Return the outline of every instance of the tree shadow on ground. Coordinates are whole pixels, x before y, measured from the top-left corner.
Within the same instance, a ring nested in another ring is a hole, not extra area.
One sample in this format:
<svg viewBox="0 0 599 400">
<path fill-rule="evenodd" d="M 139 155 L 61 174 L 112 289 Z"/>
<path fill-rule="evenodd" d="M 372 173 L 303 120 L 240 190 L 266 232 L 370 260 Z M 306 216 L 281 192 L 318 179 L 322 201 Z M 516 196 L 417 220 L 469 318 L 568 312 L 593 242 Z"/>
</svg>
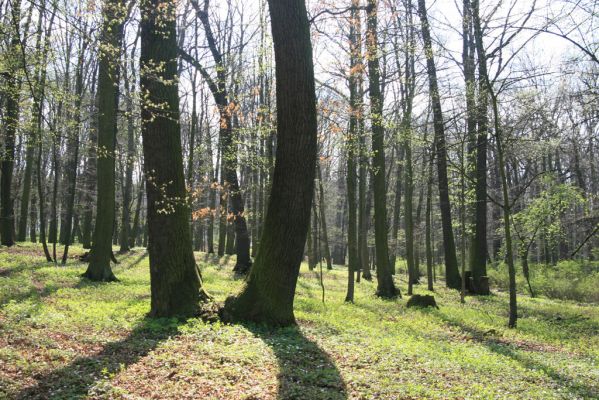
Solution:
<svg viewBox="0 0 599 400">
<path fill-rule="evenodd" d="M 494 337 L 494 332 L 485 332 L 475 327 L 467 325 L 464 322 L 449 316 L 440 311 L 434 311 L 431 312 L 447 325 L 453 327 L 457 328 L 471 335 L 474 341 L 483 345 L 492 352 L 498 354 L 508 357 L 518 362 L 526 369 L 532 371 L 536 370 L 541 371 L 557 385 L 562 386 L 577 398 L 599 398 L 599 392 L 598 388 L 579 382 L 571 376 L 566 375 L 555 368 L 539 361 L 533 355 L 534 349 L 529 351 L 525 348 L 520 350 L 517 345 L 504 341 L 499 338 Z M 542 355 L 543 350 L 536 350 Z"/>
<path fill-rule="evenodd" d="M 170 337 L 177 335 L 177 326 L 182 323 L 171 319 L 165 320 L 145 318 L 125 339 L 107 344 L 98 353 L 88 356 L 76 358 L 69 364 L 59 369 L 50 371 L 36 376 L 37 383 L 22 390 L 14 395 L 14 399 L 44 399 L 55 398 L 68 399 L 85 397 L 98 381 L 118 372 L 142 358 L 158 346 L 160 342 Z"/>
<path fill-rule="evenodd" d="M 346 385 L 339 371 L 334 362 L 324 350 L 303 334 L 298 326 L 283 328 L 271 328 L 249 324 L 243 325 L 272 349 L 276 357 L 279 368 L 278 378 L 278 399 L 313 399 L 342 400 L 348 398 Z"/>
<path fill-rule="evenodd" d="M 125 253 L 119 255 L 118 259 L 119 263 L 117 266 L 122 266 L 122 268 L 132 269 L 141 263 L 148 255 L 147 249 L 133 249 Z M 131 260 L 136 256 L 135 260 Z"/>
</svg>

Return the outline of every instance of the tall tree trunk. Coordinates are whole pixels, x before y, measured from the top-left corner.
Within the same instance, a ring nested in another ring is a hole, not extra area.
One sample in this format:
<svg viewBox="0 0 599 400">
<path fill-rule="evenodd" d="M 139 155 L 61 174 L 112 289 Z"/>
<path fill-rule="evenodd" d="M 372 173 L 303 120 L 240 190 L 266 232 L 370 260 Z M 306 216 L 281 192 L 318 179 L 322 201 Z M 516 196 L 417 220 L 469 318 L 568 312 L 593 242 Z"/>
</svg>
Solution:
<svg viewBox="0 0 599 400">
<path fill-rule="evenodd" d="M 425 237 L 427 268 L 427 278 L 428 290 L 433 291 L 434 273 L 434 261 L 432 243 L 432 201 L 433 167 L 435 152 L 434 140 L 430 152 L 430 159 L 427 170 L 427 179 L 426 212 Z"/>
<path fill-rule="evenodd" d="M 508 266 L 509 284 L 509 316 L 508 327 L 515 328 L 517 324 L 517 301 L 514 258 L 510 223 L 511 209 L 507 179 L 506 174 L 505 158 L 501 133 L 501 128 L 499 119 L 498 104 L 496 96 L 492 91 L 487 76 L 487 88 L 491 96 L 493 108 L 495 131 L 495 136 L 497 148 L 503 203 L 504 232 L 505 238 L 506 262 Z"/>
<path fill-rule="evenodd" d="M 85 51 L 88 41 L 82 38 L 80 45 L 75 82 L 74 125 L 67 140 L 67 149 L 68 157 L 65 172 L 65 186 L 66 191 L 65 196 L 65 209 L 61 223 L 61 234 L 63 242 L 65 246 L 62 259 L 62 264 L 65 265 L 68 258 L 69 245 L 73 242 L 73 219 L 77 179 L 77 169 L 79 161 L 79 139 L 81 124 L 81 108 L 83 93 L 83 72 L 85 56 Z"/>
<path fill-rule="evenodd" d="M 117 129 L 117 118 L 119 91 L 118 91 L 120 56 L 122 45 L 122 38 L 125 15 L 125 4 L 123 0 L 110 0 L 104 3 L 103 15 L 102 44 L 99 59 L 97 99 L 98 103 L 98 127 L 96 185 L 97 198 L 95 223 L 93 235 L 93 241 L 89 265 L 83 276 L 94 281 L 112 281 L 116 280 L 110 265 L 112 254 L 112 242 L 116 220 L 115 209 L 115 149 Z"/>
<path fill-rule="evenodd" d="M 133 183 L 133 172 L 135 160 L 136 149 L 136 145 L 134 125 L 133 104 L 133 90 L 128 82 L 129 80 L 125 79 L 127 120 L 127 151 L 125 161 L 125 182 L 123 190 L 121 227 L 119 237 L 120 253 L 127 253 L 130 249 L 131 214 Z"/>
<path fill-rule="evenodd" d="M 26 158 L 26 164 L 24 173 L 23 184 L 20 207 L 20 214 L 18 234 L 18 241 L 25 241 L 28 215 L 36 212 L 35 207 L 35 203 L 31 197 L 32 180 L 34 168 L 36 161 L 35 151 L 37 147 L 35 125 L 35 114 L 37 109 L 38 95 L 33 98 L 32 111 L 32 126 L 29 138 L 27 143 Z M 35 51 L 36 57 L 42 57 L 43 13 L 39 13 L 37 26 Z M 36 242 L 36 221 L 32 218 L 30 229 L 30 241 Z M 35 79 L 39 79 L 40 74 L 39 69 L 42 67 L 39 62 L 35 67 Z M 32 88 L 33 91 L 37 92 L 39 88 Z M 45 7 L 45 0 L 40 6 Z"/>
<path fill-rule="evenodd" d="M 436 144 L 439 194 L 442 224 L 446 272 L 446 283 L 447 287 L 460 290 L 461 284 L 461 279 L 458 267 L 452 222 L 447 169 L 447 153 L 444 124 L 443 116 L 437 79 L 437 75 L 433 52 L 432 44 L 425 0 L 418 0 L 418 10 L 421 22 L 421 26 L 425 52 L 427 59 L 427 69 L 429 81 L 429 88 L 433 112 L 435 139 Z"/>
<path fill-rule="evenodd" d="M 470 263 L 474 284 L 474 288 L 478 294 L 485 295 L 489 294 L 488 285 L 481 285 L 481 279 L 487 275 L 486 265 L 488 260 L 487 237 L 487 174 L 488 108 L 488 94 L 482 79 L 479 85 L 479 99 L 476 117 L 478 126 L 476 138 L 475 201 L 474 230 L 471 246 Z M 472 11 L 475 39 L 478 57 L 479 76 L 487 76 L 486 56 L 483 43 L 478 0 L 472 0 Z M 469 90 L 474 91 L 473 87 Z"/>
<path fill-rule="evenodd" d="M 313 197 L 317 147 L 316 99 L 309 24 L 304 0 L 269 0 L 276 65 L 277 119 L 277 151 L 271 193 L 260 246 L 255 263 L 250 272 L 246 286 L 238 296 L 227 300 L 225 308 L 231 318 L 270 323 L 274 325 L 288 325 L 294 323 L 293 300 L 309 223 L 311 201 Z"/>
<path fill-rule="evenodd" d="M 354 302 L 354 277 L 356 271 L 359 275 L 357 215 L 357 204 L 356 200 L 357 190 L 357 181 L 356 160 L 359 153 L 358 132 L 358 115 L 360 108 L 358 100 L 358 89 L 356 68 L 361 61 L 359 57 L 361 52 L 358 46 L 360 42 L 357 37 L 361 33 L 360 28 L 358 7 L 360 2 L 359 0 L 352 0 L 352 4 L 353 8 L 351 12 L 349 40 L 350 38 L 350 67 L 349 71 L 350 107 L 350 113 L 349 130 L 346 141 L 347 173 L 346 171 L 347 187 L 348 219 L 348 284 L 345 302 Z"/>
<path fill-rule="evenodd" d="M 210 213 L 208 222 L 207 237 L 207 252 L 214 255 L 214 223 L 216 211 L 216 201 L 217 181 L 215 169 L 211 160 L 209 164 L 210 168 L 209 177 L 211 182 L 209 190 L 209 197 L 208 201 L 209 203 Z M 208 154 L 212 154 L 212 140 L 209 130 L 206 135 L 207 145 L 207 150 Z"/>
<path fill-rule="evenodd" d="M 43 49 L 41 53 L 41 62 L 39 65 L 39 69 L 36 74 L 37 78 L 34 99 L 34 109 L 36 121 L 34 141 L 37 145 L 37 158 L 36 167 L 37 191 L 39 206 L 40 234 L 40 239 L 46 259 L 49 263 L 53 261 L 47 246 L 46 231 L 46 218 L 45 213 L 46 205 L 44 193 L 44 187 L 45 179 L 42 179 L 42 170 L 45 170 L 42 165 L 43 161 L 43 140 L 42 136 L 43 114 L 45 95 L 47 72 L 47 64 L 52 30 L 54 19 L 56 14 L 57 4 L 55 3 L 52 9 L 50 18 L 45 35 Z"/>
<path fill-rule="evenodd" d="M 208 13 L 209 1 L 204 1 L 203 8 L 194 0 L 192 3 L 203 26 L 210 51 L 216 65 L 217 80 L 213 81 L 204 69 L 197 61 L 187 55 L 183 56 L 198 68 L 206 80 L 218 107 L 220 116 L 219 145 L 221 152 L 221 183 L 227 190 L 228 207 L 231 211 L 235 230 L 235 243 L 237 258 L 234 272 L 241 274 L 246 274 L 251 266 L 249 233 L 244 213 L 244 202 L 237 175 L 237 146 L 233 136 L 232 115 L 235 109 L 235 101 L 230 101 L 226 86 L 226 71 L 222 55 L 217 46 L 216 40 L 210 25 Z M 226 229 L 226 216 L 221 215 L 221 228 Z M 219 242 L 219 255 L 224 252 L 224 239 Z M 224 198 L 220 201 L 222 207 Z M 220 236 L 222 240 L 224 231 Z"/>
<path fill-rule="evenodd" d="M 383 112 L 383 97 L 381 91 L 378 50 L 377 13 L 378 0 L 367 0 L 367 38 L 369 81 L 369 89 L 371 105 L 372 143 L 372 174 L 374 190 L 376 263 L 377 277 L 377 295 L 384 298 L 393 298 L 400 294 L 399 290 L 395 287 L 389 266 L 386 200 L 384 139 Z"/>
<path fill-rule="evenodd" d="M 136 203 L 136 207 L 134 216 L 132 229 L 130 233 L 130 237 L 129 239 L 130 243 L 129 246 L 134 248 L 137 244 L 137 238 L 139 237 L 140 229 L 140 217 L 142 205 L 143 195 L 143 190 L 144 184 L 142 180 L 139 185 Z"/>
<path fill-rule="evenodd" d="M 147 93 L 147 102 L 142 104 L 142 130 L 147 200 L 147 219 L 149 234 L 149 247 L 151 290 L 151 317 L 191 316 L 197 314 L 199 303 L 209 298 L 202 288 L 201 275 L 194 258 L 190 233 L 188 204 L 184 201 L 186 192 L 182 155 L 179 119 L 179 99 L 177 79 L 176 8 L 174 3 L 164 0 L 147 0 L 142 3 L 140 28 L 141 32 L 140 81 L 142 92 Z M 157 71 L 155 65 L 165 66 Z M 156 104 L 162 105 L 157 110 Z"/>
<path fill-rule="evenodd" d="M 391 238 L 392 246 L 390 260 L 390 266 L 392 274 L 395 275 L 396 269 L 399 230 L 400 226 L 401 212 L 402 186 L 403 164 L 405 151 L 404 150 L 404 146 L 400 144 L 398 150 L 399 154 L 396 168 L 395 185 L 395 193 L 393 210 Z"/>
<path fill-rule="evenodd" d="M 4 133 L 4 151 L 0 158 L 1 162 L 0 168 L 1 172 L 0 183 L 0 244 L 11 247 L 14 243 L 14 200 L 12 194 L 12 186 L 15 150 L 15 141 L 19 118 L 19 99 L 20 99 L 18 75 L 20 54 L 20 29 L 21 7 L 20 0 L 15 0 L 12 5 L 11 14 L 11 36 L 8 54 L 8 63 L 7 82 L 4 89 L 6 97 L 6 109 L 3 115 Z"/>
</svg>

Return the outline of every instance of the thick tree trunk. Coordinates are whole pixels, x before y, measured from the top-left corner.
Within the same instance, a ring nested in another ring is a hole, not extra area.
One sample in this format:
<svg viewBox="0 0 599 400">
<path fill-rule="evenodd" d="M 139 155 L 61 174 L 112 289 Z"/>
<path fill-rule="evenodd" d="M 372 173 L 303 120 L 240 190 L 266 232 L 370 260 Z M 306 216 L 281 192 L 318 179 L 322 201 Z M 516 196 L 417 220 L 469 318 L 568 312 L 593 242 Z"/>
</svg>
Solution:
<svg viewBox="0 0 599 400">
<path fill-rule="evenodd" d="M 177 67 L 176 24 L 174 4 L 165 0 L 149 0 L 143 3 L 141 10 L 141 73 L 140 84 L 143 92 L 147 94 L 147 101 L 142 106 L 142 130 L 147 200 L 147 219 L 149 234 L 149 247 L 151 290 L 151 317 L 191 316 L 198 312 L 199 303 L 208 298 L 202 287 L 202 280 L 193 255 L 189 223 L 189 207 L 185 200 L 186 188 L 184 176 L 180 132 L 178 86 L 175 79 Z M 160 70 L 155 70 L 155 65 L 164 65 Z M 156 104 L 162 105 L 158 110 Z"/>
<path fill-rule="evenodd" d="M 225 309 L 231 318 L 248 320 L 276 325 L 294 324 L 293 301 L 310 218 L 310 208 L 313 196 L 317 146 L 316 99 L 309 24 L 304 0 L 269 0 L 276 65 L 277 101 L 277 151 L 270 199 L 260 246 L 255 263 L 250 272 L 246 286 L 238 296 L 227 300 Z"/>
<path fill-rule="evenodd" d="M 4 133 L 4 150 L 0 157 L 1 163 L 0 168 L 1 172 L 0 181 L 0 230 L 1 244 L 7 246 L 12 246 L 14 243 L 14 200 L 12 194 L 12 185 L 14 165 L 15 147 L 15 141 L 19 118 L 19 101 L 20 97 L 19 88 L 19 83 L 17 75 L 19 64 L 18 60 L 20 57 L 20 29 L 19 29 L 21 9 L 20 5 L 20 0 L 15 0 L 12 5 L 11 16 L 11 27 L 12 29 L 8 55 L 8 63 L 7 82 L 4 90 L 6 97 L 6 109 L 3 115 Z"/>
</svg>

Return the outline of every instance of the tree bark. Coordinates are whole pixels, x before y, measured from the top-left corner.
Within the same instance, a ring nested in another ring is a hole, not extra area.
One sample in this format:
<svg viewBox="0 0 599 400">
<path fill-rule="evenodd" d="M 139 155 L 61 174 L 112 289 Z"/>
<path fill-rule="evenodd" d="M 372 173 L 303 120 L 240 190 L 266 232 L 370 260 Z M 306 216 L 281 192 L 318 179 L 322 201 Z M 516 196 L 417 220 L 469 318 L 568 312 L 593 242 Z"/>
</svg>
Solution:
<svg viewBox="0 0 599 400">
<path fill-rule="evenodd" d="M 374 191 L 376 263 L 377 279 L 377 295 L 384 298 L 392 298 L 400 295 L 399 290 L 395 287 L 389 266 L 386 200 L 384 138 L 383 113 L 383 97 L 381 91 L 378 50 L 377 13 L 378 0 L 367 0 L 367 46 L 369 78 L 369 89 L 371 105 L 372 143 L 372 175 Z"/>
<path fill-rule="evenodd" d="M 83 276 L 94 281 L 115 281 L 116 279 L 111 269 L 112 243 L 115 225 L 115 152 L 119 90 L 120 54 L 122 46 L 122 38 L 125 15 L 125 0 L 109 0 L 104 5 L 103 13 L 102 46 L 99 59 L 97 99 L 98 103 L 98 124 L 96 186 L 97 199 L 96 214 L 89 265 Z"/>
<path fill-rule="evenodd" d="M 142 92 L 147 94 L 146 100 L 142 105 L 142 131 L 147 201 L 147 220 L 149 235 L 149 247 L 151 290 L 151 317 L 191 316 L 197 314 L 200 302 L 209 299 L 202 287 L 201 275 L 194 258 L 189 225 L 189 207 L 186 201 L 186 189 L 183 166 L 179 119 L 179 103 L 177 79 L 176 8 L 174 3 L 163 0 L 145 0 L 141 6 L 141 74 L 140 83 Z M 164 65 L 157 71 L 155 65 Z"/>
<path fill-rule="evenodd" d="M 20 54 L 16 54 L 20 51 L 20 28 L 21 8 L 20 0 L 15 0 L 12 5 L 11 16 L 11 26 L 12 30 L 8 53 L 8 64 L 7 81 L 5 89 L 6 99 L 6 109 L 4 114 L 3 123 L 5 127 L 4 144 L 4 151 L 0 158 L 1 162 L 0 168 L 1 172 L 0 183 L 0 230 L 1 244 L 7 246 L 12 246 L 14 243 L 14 212 L 12 190 L 12 185 L 14 165 L 15 147 L 15 141 L 19 118 L 19 99 L 20 99 L 18 75 Z"/>
<path fill-rule="evenodd" d="M 488 285 L 480 285 L 481 277 L 486 277 L 487 273 L 486 265 L 488 257 L 487 240 L 487 174 L 488 108 L 488 94 L 482 78 L 479 87 L 479 99 L 476 117 L 478 127 L 476 137 L 475 199 L 474 232 L 470 249 L 470 263 L 474 284 L 474 288 L 478 294 L 488 295 Z M 487 76 L 487 62 L 482 39 L 482 31 L 479 12 L 479 0 L 471 0 L 472 11 L 475 39 L 478 57 L 479 76 Z"/>
<path fill-rule="evenodd" d="M 422 33 L 427 61 L 427 69 L 429 81 L 429 88 L 433 111 L 434 127 L 437 156 L 438 184 L 439 188 L 439 197 L 441 213 L 445 258 L 446 274 L 446 283 L 447 287 L 459 290 L 461 286 L 461 279 L 458 267 L 452 222 L 447 170 L 447 153 L 444 123 L 437 78 L 436 68 L 433 53 L 432 43 L 426 8 L 425 0 L 418 0 L 418 11 L 420 16 Z"/>
<path fill-rule="evenodd" d="M 225 309 L 232 319 L 240 319 L 279 325 L 294 324 L 293 301 L 310 218 L 310 207 L 313 198 L 317 145 L 316 98 L 309 24 L 304 0 L 269 0 L 276 66 L 277 120 L 277 149 L 271 193 L 260 246 L 255 263 L 250 272 L 246 286 L 238 296 L 226 300 Z"/>
</svg>

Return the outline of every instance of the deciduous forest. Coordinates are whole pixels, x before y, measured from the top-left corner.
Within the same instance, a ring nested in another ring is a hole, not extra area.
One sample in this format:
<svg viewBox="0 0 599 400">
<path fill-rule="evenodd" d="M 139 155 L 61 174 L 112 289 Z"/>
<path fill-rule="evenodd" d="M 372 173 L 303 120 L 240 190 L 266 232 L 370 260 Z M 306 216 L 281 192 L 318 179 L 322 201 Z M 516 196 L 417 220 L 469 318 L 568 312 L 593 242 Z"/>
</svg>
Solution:
<svg viewBox="0 0 599 400">
<path fill-rule="evenodd" d="M 0 399 L 599 399 L 599 5 L 593 0 L 0 0 Z"/>
</svg>

